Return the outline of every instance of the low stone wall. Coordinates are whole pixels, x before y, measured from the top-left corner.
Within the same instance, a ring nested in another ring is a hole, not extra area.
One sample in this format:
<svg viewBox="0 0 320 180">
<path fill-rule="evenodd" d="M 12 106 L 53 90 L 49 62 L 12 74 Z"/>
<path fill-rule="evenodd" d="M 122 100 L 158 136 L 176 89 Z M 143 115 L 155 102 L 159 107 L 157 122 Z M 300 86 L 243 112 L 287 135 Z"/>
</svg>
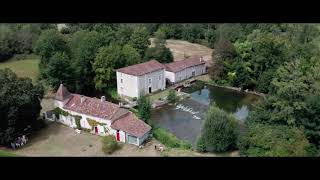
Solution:
<svg viewBox="0 0 320 180">
<path fill-rule="evenodd" d="M 242 91 L 242 90 L 241 88 L 226 86 L 222 86 L 214 84 L 208 84 L 210 85 L 223 88 L 229 89 L 241 92 L 244 92 L 250 94 L 256 95 L 261 97 L 265 97 L 266 95 L 266 94 L 258 92 L 246 90 Z"/>
</svg>

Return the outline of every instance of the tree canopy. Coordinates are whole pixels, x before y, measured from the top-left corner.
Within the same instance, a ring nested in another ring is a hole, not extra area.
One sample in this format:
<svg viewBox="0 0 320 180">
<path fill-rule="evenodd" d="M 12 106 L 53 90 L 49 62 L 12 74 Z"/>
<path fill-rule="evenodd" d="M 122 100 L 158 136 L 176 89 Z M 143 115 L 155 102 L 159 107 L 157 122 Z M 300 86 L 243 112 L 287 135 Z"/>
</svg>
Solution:
<svg viewBox="0 0 320 180">
<path fill-rule="evenodd" d="M 36 123 L 40 113 L 41 107 L 40 103 L 44 93 L 43 86 L 39 85 L 34 86 L 30 78 L 18 78 L 15 73 L 8 69 L 3 69 L 5 70 L 0 70 L 0 99 L 1 97 L 0 106 L 0 144 L 5 145 L 11 142 L 19 135 L 24 131 L 22 130 L 28 126 L 33 127 Z"/>
</svg>

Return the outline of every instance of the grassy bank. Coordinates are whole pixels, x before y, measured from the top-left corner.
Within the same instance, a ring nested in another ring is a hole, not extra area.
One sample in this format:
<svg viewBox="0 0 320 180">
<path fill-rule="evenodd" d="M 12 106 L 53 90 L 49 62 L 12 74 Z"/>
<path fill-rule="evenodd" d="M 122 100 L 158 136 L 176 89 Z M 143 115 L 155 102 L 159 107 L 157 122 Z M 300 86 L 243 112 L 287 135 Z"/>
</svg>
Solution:
<svg viewBox="0 0 320 180">
<path fill-rule="evenodd" d="M 16 154 L 1 150 L 0 151 L 0 157 L 17 157 L 17 155 Z"/>
<path fill-rule="evenodd" d="M 24 57 L 27 59 L 20 59 L 14 58 L 7 61 L 3 62 L 0 63 L 0 69 L 8 68 L 12 70 L 14 72 L 20 77 L 28 77 L 32 79 L 33 83 L 35 83 L 37 79 L 39 72 L 39 70 L 38 65 L 40 61 L 39 57 L 32 55 L 33 56 L 28 56 Z"/>
<path fill-rule="evenodd" d="M 163 128 L 157 127 L 153 129 L 153 134 L 156 139 L 163 144 L 168 148 L 172 148 L 187 149 L 191 149 L 192 147 L 193 146 L 189 143 L 181 140 L 176 137 L 176 136 L 165 129 Z"/>
</svg>

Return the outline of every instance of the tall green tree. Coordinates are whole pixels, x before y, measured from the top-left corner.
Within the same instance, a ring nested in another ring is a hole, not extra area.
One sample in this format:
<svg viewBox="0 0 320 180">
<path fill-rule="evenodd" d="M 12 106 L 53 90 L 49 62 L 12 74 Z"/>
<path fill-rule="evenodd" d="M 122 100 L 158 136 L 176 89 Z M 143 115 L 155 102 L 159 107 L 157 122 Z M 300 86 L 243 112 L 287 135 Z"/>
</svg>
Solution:
<svg viewBox="0 0 320 180">
<path fill-rule="evenodd" d="M 5 70 L 0 70 L 0 99 L 1 97 L 0 106 L 0 144 L 7 145 L 14 140 L 17 136 L 21 136 L 23 130 L 28 126 L 34 128 L 41 109 L 41 100 L 44 94 L 43 87 L 39 85 L 34 86 L 30 78 L 18 78 L 15 73 L 8 69 L 3 69 Z"/>
<path fill-rule="evenodd" d="M 135 28 L 130 38 L 129 44 L 136 49 L 139 53 L 141 57 L 143 57 L 146 49 L 147 49 L 150 44 L 149 38 L 149 34 L 147 30 L 144 26 L 139 26 Z"/>
<path fill-rule="evenodd" d="M 292 156 L 297 157 L 308 156 L 308 149 L 310 145 L 308 141 L 301 130 L 297 128 L 280 125 L 268 125 L 257 123 L 259 124 L 251 124 L 248 129 L 246 133 L 240 138 L 239 146 L 241 155 L 245 156 L 254 157 L 290 157 Z"/>
<path fill-rule="evenodd" d="M 76 87 L 76 92 L 86 94 L 92 92 L 92 89 L 94 89 L 94 72 L 91 64 L 93 63 L 99 48 L 105 46 L 102 35 L 95 31 L 91 31 L 81 30 L 83 31 L 78 31 L 72 35 L 69 45 L 71 49 L 71 57 L 73 61 L 73 65 L 76 76 L 75 81 Z"/>
<path fill-rule="evenodd" d="M 119 62 L 123 62 L 122 50 L 120 46 L 116 45 L 110 45 L 99 49 L 93 64 L 93 69 L 95 73 L 95 76 L 94 81 L 96 89 L 100 90 L 101 91 L 107 91 L 107 89 L 115 85 L 116 76 L 114 68 L 115 69 L 116 69 Z"/>
<path fill-rule="evenodd" d="M 130 45 L 128 44 L 127 44 L 122 47 L 122 51 L 123 59 L 121 60 L 125 61 L 120 65 L 127 66 L 128 66 L 136 64 L 143 62 L 142 61 L 141 57 L 137 50 Z M 124 62 L 124 65 L 123 64 Z"/>
<path fill-rule="evenodd" d="M 204 123 L 201 135 L 200 140 L 201 141 L 205 151 L 222 152 L 223 152 L 235 149 L 236 147 L 238 132 L 238 123 L 236 119 L 231 115 L 228 114 L 222 110 L 214 106 L 212 106 L 208 111 L 205 117 L 205 123 Z"/>
<path fill-rule="evenodd" d="M 72 66 L 71 65 L 71 61 L 67 54 L 65 53 L 58 52 L 55 54 L 50 58 L 48 66 L 46 71 L 48 84 L 52 86 L 56 91 L 61 83 L 63 83 L 69 90 L 74 91 L 74 71 Z"/>
<path fill-rule="evenodd" d="M 138 114 L 139 118 L 146 122 L 150 122 L 149 121 L 151 118 L 151 103 L 149 99 L 145 96 L 140 96 L 138 99 L 137 103 L 138 105 Z"/>
<path fill-rule="evenodd" d="M 47 64 L 49 61 L 50 57 L 51 57 L 57 52 L 69 52 L 69 49 L 64 38 L 57 30 L 53 29 L 49 29 L 42 32 L 39 38 L 35 44 L 35 45 L 34 49 L 37 54 L 40 55 L 42 64 Z"/>
</svg>

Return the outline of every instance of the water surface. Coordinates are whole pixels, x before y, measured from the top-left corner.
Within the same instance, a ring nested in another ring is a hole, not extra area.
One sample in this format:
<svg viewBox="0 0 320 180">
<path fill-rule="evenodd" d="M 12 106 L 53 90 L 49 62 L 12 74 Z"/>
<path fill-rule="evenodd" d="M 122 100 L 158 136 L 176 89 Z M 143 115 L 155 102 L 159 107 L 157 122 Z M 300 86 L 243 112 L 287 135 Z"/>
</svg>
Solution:
<svg viewBox="0 0 320 180">
<path fill-rule="evenodd" d="M 201 119 L 196 119 L 192 113 L 184 111 L 180 109 L 176 109 L 176 106 L 170 105 L 166 105 L 159 109 L 153 111 L 151 116 L 153 121 L 158 125 L 167 129 L 181 139 L 186 140 L 194 144 L 200 134 L 203 123 L 205 113 L 214 102 L 218 108 L 223 109 L 223 110 L 234 115 L 239 121 L 244 122 L 249 112 L 253 105 L 259 98 L 258 96 L 223 88 L 211 86 L 207 86 L 202 83 L 197 82 L 189 88 L 182 89 L 184 90 L 182 91 L 191 94 L 191 97 L 183 100 L 178 103 L 186 107 L 191 108 L 193 112 L 199 112 L 194 115 Z"/>
</svg>

